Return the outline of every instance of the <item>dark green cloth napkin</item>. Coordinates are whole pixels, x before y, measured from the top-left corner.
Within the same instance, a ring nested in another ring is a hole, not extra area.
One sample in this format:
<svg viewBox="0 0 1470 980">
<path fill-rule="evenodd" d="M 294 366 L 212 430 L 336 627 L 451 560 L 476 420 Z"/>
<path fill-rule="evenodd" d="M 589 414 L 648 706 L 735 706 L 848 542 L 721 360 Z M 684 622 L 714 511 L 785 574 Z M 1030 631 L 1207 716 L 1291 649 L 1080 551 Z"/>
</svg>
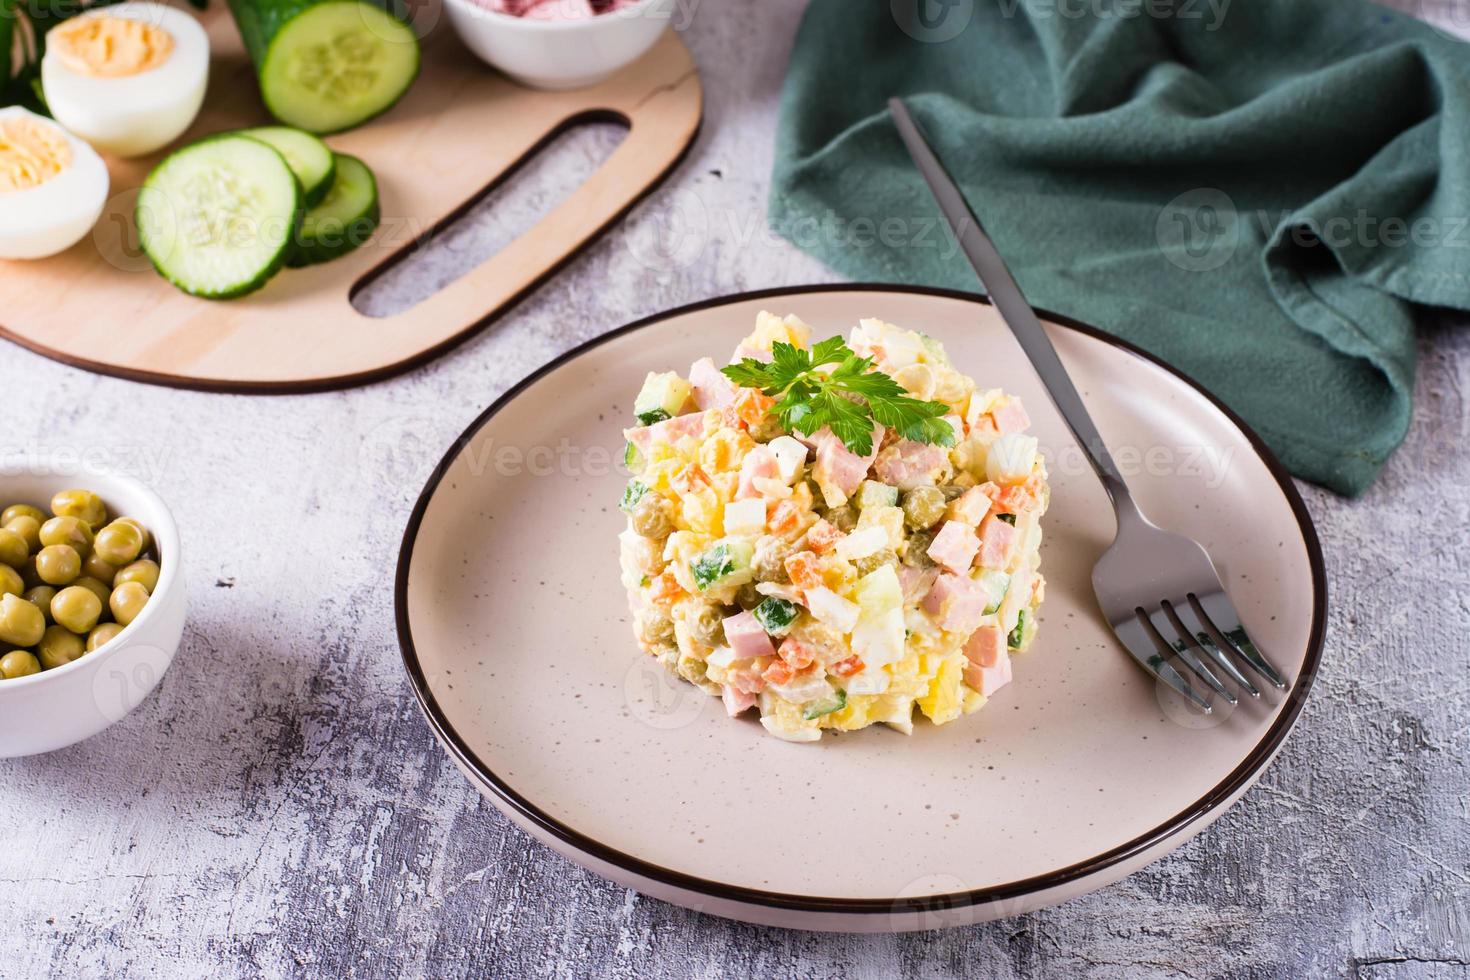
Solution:
<svg viewBox="0 0 1470 980">
<path fill-rule="evenodd" d="M 1350 495 L 1362 492 L 1403 437 L 1410 421 L 1415 357 L 1411 302 L 1470 310 L 1470 45 L 1361 0 L 987 0 L 813 0 L 802 24 L 785 86 L 769 217 L 774 229 L 848 276 L 977 290 L 977 280 L 947 235 L 934 229 L 937 212 L 884 110 L 889 95 L 904 96 L 1035 305 L 1097 325 L 1146 348 L 1195 377 L 1245 417 L 1298 475 Z"/>
</svg>

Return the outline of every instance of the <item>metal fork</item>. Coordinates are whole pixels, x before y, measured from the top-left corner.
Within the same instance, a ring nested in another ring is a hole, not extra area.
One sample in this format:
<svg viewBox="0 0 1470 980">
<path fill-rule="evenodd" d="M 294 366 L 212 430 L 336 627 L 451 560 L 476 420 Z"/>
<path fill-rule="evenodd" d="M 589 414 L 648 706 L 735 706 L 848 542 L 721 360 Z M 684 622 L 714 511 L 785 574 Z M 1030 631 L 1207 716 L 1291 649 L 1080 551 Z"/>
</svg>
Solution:
<svg viewBox="0 0 1470 980">
<path fill-rule="evenodd" d="M 1261 692 L 1227 651 L 1280 691 L 1287 683 L 1251 641 L 1208 554 L 1197 541 L 1156 527 L 1141 512 L 1044 330 L 979 221 L 899 98 L 888 101 L 897 129 L 946 220 L 997 309 L 1033 365 L 1061 415 L 1083 449 L 1114 505 L 1118 527 L 1116 538 L 1093 569 L 1093 585 L 1103 613 L 1129 654 L 1148 672 L 1208 714 L 1212 705 L 1170 662 L 1174 658 L 1230 704 L 1238 703 L 1235 695 L 1215 673 L 1216 669 L 1255 698 Z"/>
</svg>

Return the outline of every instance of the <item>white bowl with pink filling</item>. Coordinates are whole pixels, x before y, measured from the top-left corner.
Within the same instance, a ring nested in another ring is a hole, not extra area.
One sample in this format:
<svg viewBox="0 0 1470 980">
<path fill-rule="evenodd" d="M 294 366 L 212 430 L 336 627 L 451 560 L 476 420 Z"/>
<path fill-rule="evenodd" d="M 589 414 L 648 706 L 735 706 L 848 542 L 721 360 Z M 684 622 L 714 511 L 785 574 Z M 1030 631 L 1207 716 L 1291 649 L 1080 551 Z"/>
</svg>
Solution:
<svg viewBox="0 0 1470 980">
<path fill-rule="evenodd" d="M 647 52 L 670 24 L 676 0 L 444 0 L 451 24 L 469 49 L 487 63 L 524 85 L 542 89 L 561 90 L 590 86 L 603 81 Z"/>
</svg>

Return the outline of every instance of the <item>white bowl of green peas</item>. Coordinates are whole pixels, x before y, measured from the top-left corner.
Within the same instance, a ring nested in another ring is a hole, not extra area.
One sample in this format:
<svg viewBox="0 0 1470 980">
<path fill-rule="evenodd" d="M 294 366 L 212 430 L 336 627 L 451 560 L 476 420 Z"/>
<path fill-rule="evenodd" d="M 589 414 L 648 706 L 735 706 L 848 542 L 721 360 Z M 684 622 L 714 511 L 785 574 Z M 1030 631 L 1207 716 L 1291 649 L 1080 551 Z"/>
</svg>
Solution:
<svg viewBox="0 0 1470 980">
<path fill-rule="evenodd" d="M 0 459 L 0 758 L 33 755 L 66 747 L 98 733 L 124 717 L 152 691 L 173 659 L 182 635 L 186 606 L 177 527 L 166 505 L 151 489 L 129 477 L 71 459 Z"/>
</svg>

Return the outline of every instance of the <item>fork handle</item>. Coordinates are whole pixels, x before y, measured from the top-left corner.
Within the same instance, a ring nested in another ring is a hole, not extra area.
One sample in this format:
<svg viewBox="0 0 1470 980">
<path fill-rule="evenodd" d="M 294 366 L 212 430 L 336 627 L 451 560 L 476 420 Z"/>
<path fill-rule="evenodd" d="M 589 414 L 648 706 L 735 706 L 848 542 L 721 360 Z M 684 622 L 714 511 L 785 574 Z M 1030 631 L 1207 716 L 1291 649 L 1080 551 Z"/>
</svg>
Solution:
<svg viewBox="0 0 1470 980">
<path fill-rule="evenodd" d="M 979 220 L 950 175 L 934 153 L 900 99 L 890 99 L 889 106 L 902 139 L 962 249 L 992 301 L 1031 362 L 1056 407 L 1087 456 L 1119 514 L 1142 517 L 1125 482 L 1072 381 L 1038 319 Z"/>
</svg>

